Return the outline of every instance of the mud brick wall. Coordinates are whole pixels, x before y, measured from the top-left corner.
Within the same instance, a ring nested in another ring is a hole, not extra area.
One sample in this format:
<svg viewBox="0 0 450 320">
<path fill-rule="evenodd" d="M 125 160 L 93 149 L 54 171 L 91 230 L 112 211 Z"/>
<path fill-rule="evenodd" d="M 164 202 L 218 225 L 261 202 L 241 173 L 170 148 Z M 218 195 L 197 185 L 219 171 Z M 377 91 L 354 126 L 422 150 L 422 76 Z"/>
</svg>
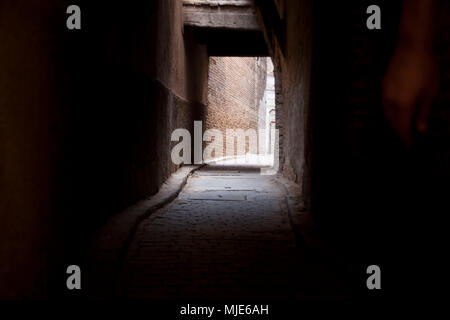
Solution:
<svg viewBox="0 0 450 320">
<path fill-rule="evenodd" d="M 211 143 L 218 148 L 222 148 L 224 157 L 226 154 L 226 129 L 244 129 L 242 130 L 254 129 L 257 133 L 258 125 L 258 109 L 263 98 L 266 85 L 266 58 L 249 57 L 245 58 L 235 57 L 210 57 L 210 63 L 208 81 L 208 104 L 205 113 L 205 117 L 204 130 L 213 129 L 218 129 L 222 132 L 223 138 L 223 146 L 218 140 L 213 140 Z M 245 151 L 249 152 L 249 140 L 245 139 Z M 240 149 L 236 141 L 235 152 Z"/>
</svg>

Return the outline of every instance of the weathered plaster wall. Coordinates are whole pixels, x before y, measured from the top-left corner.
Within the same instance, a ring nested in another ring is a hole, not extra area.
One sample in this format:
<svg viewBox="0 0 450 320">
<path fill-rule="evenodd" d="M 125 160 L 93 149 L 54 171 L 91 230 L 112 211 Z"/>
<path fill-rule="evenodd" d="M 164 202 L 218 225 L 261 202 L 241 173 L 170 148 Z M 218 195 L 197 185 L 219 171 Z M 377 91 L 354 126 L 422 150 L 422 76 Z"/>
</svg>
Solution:
<svg viewBox="0 0 450 320">
<path fill-rule="evenodd" d="M 265 26 L 265 35 L 275 68 L 274 72 L 275 78 L 276 109 L 277 127 L 280 133 L 280 171 L 288 178 L 305 186 L 305 191 L 309 185 L 310 161 L 310 149 L 309 145 L 310 133 L 308 129 L 309 122 L 311 79 L 312 49 L 312 8 L 311 1 L 289 1 L 285 2 L 282 26 L 278 24 L 280 19 L 273 1 L 255 1 L 257 5 L 261 23 Z"/>
</svg>

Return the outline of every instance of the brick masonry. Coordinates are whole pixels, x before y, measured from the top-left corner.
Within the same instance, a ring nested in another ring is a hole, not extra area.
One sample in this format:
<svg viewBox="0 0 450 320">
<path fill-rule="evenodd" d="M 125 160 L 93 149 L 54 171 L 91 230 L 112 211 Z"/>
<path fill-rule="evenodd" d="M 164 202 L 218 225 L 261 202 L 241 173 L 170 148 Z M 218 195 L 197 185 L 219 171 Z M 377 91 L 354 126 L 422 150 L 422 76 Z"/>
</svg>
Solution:
<svg viewBox="0 0 450 320">
<path fill-rule="evenodd" d="M 208 105 L 206 109 L 205 116 L 204 130 L 213 129 L 220 129 L 224 138 L 222 147 L 219 140 L 215 139 L 210 143 L 218 148 L 222 148 L 224 157 L 226 154 L 226 129 L 258 129 L 258 109 L 263 98 L 266 85 L 266 58 L 246 57 L 247 58 L 233 57 L 210 57 L 210 63 L 208 81 Z M 235 144 L 235 152 L 243 145 Z M 248 140 L 246 138 L 246 152 L 249 151 Z"/>
</svg>

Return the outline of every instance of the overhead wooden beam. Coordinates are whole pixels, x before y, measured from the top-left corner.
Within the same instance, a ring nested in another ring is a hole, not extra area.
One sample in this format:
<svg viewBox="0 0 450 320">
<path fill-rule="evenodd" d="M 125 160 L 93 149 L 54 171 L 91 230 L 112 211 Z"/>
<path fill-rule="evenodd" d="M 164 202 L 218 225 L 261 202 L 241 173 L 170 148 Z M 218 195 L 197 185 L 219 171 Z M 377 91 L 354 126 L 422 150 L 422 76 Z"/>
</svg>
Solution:
<svg viewBox="0 0 450 320">
<path fill-rule="evenodd" d="M 257 18 L 256 11 L 252 5 L 252 2 L 246 1 L 241 2 L 237 1 L 214 1 L 210 2 L 200 1 L 191 1 L 183 1 L 184 17 L 184 25 L 190 27 L 217 29 L 239 30 L 250 31 L 260 31 L 261 29 Z"/>
</svg>

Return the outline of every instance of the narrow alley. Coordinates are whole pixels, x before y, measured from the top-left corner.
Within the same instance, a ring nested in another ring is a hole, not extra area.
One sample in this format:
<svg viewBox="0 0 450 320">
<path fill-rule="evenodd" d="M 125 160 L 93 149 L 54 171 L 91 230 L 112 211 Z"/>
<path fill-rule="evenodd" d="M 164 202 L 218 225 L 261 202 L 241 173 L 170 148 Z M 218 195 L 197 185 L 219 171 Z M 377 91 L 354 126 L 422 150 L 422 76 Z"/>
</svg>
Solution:
<svg viewBox="0 0 450 320">
<path fill-rule="evenodd" d="M 120 296 L 131 298 L 189 298 L 233 299 L 246 297 L 275 299 L 301 297 L 305 295 L 308 285 L 305 281 L 314 281 L 312 275 L 306 269 L 304 252 L 297 250 L 295 237 L 290 225 L 285 206 L 283 191 L 275 180 L 274 176 L 262 176 L 258 167 L 246 166 L 226 166 L 217 164 L 205 167 L 193 174 L 176 200 L 153 214 L 140 225 L 132 243 L 121 279 Z"/>
<path fill-rule="evenodd" d="M 0 300 L 69 302 L 62 315 L 88 301 L 144 300 L 147 315 L 157 319 L 148 306 L 170 300 L 164 312 L 171 319 L 178 319 L 180 299 L 188 304 L 198 300 L 228 301 L 231 305 L 249 300 L 257 304 L 276 302 L 270 319 L 295 319 L 278 315 L 275 305 L 286 300 L 303 316 L 303 306 L 320 299 L 368 299 L 372 311 L 385 298 L 430 296 L 442 290 L 448 246 L 447 218 L 450 205 L 450 0 L 321 1 L 317 0 L 159 0 L 137 1 L 0 0 L 0 247 Z M 243 158 L 265 160 L 252 163 L 229 163 Z"/>
</svg>

